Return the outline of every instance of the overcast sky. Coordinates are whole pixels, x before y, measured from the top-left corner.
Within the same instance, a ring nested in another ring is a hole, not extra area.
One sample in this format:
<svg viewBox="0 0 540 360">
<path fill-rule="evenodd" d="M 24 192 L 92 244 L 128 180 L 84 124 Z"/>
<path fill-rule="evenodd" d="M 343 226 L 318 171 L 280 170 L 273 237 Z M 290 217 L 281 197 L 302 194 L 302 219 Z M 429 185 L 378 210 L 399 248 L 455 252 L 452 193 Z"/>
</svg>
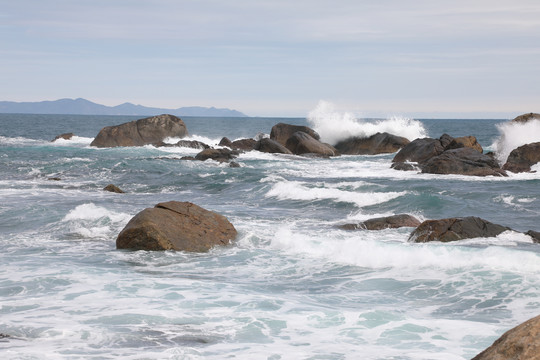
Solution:
<svg viewBox="0 0 540 360">
<path fill-rule="evenodd" d="M 128 102 L 155 107 L 208 106 L 233 108 L 252 116 L 306 116 L 322 99 L 334 103 L 337 108 L 363 116 L 403 115 L 421 117 L 442 117 L 450 112 L 467 117 L 472 115 L 515 114 L 540 110 L 540 0 L 342 0 L 220 0 L 19 0 L 3 1 L 0 10 L 0 101 L 36 101 L 82 97 L 108 106 Z"/>
</svg>

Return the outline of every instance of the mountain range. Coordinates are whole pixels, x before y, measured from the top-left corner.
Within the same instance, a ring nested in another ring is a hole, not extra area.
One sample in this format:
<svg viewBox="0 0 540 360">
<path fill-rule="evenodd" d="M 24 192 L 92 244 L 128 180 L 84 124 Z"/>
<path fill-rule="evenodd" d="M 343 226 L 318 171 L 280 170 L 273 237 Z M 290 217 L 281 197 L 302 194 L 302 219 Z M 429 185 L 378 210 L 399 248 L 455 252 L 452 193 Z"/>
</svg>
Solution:
<svg viewBox="0 0 540 360">
<path fill-rule="evenodd" d="M 178 116 L 226 117 L 245 117 L 248 116 L 238 111 L 225 108 L 205 107 L 182 107 L 175 109 L 171 109 L 148 107 L 133 104 L 128 102 L 115 106 L 109 106 L 98 104 L 82 98 L 70 99 L 65 98 L 53 101 L 27 102 L 0 101 L 0 113 L 21 113 L 44 114 L 66 114 L 89 115 L 131 115 L 144 116 L 156 115 L 165 113 Z"/>
</svg>

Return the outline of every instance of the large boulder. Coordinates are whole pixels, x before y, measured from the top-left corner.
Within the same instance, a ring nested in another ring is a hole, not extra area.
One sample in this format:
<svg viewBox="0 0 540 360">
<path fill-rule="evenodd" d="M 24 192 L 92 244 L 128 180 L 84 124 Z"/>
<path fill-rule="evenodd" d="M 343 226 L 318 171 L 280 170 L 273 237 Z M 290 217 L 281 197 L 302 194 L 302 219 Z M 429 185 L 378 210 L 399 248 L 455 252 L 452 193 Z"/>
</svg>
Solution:
<svg viewBox="0 0 540 360">
<path fill-rule="evenodd" d="M 540 359 L 540 315 L 521 324 L 506 332 L 489 347 L 485 350 L 471 360 L 536 360 Z"/>
<path fill-rule="evenodd" d="M 104 127 L 95 138 L 90 145 L 97 147 L 139 146 L 157 143 L 168 137 L 184 138 L 188 133 L 185 124 L 179 117 L 166 114 L 142 119 L 118 125 Z"/>
<path fill-rule="evenodd" d="M 305 133 L 309 135 L 316 140 L 320 140 L 320 137 L 318 133 L 312 129 L 306 126 L 293 125 L 282 123 L 278 123 L 272 127 L 270 135 L 270 139 L 271 139 L 285 146 L 288 139 L 296 132 L 300 131 Z"/>
<path fill-rule="evenodd" d="M 256 150 L 262 152 L 271 153 L 292 154 L 292 152 L 283 145 L 276 141 L 272 140 L 268 138 L 261 138 L 254 146 L 254 150 Z"/>
<path fill-rule="evenodd" d="M 482 147 L 477 141 L 476 137 L 472 136 L 465 136 L 463 137 L 453 138 L 451 142 L 445 147 L 445 150 L 455 149 L 459 148 L 468 147 L 473 149 L 481 153 L 483 153 L 483 149 Z"/>
<path fill-rule="evenodd" d="M 422 173 L 443 174 L 454 174 L 478 176 L 507 176 L 506 172 L 500 168 L 496 160 L 489 156 L 483 154 L 469 147 L 463 147 L 444 151 L 439 155 L 431 158 L 421 165 Z"/>
<path fill-rule="evenodd" d="M 399 214 L 386 217 L 375 218 L 369 219 L 360 223 L 339 225 L 340 228 L 346 230 L 355 230 L 359 229 L 372 230 L 379 230 L 391 228 L 410 227 L 417 227 L 421 223 L 418 219 L 413 216 L 406 214 Z"/>
<path fill-rule="evenodd" d="M 119 234 L 116 241 L 117 249 L 148 250 L 175 250 L 193 252 L 205 252 L 217 245 L 226 245 L 236 238 L 237 232 L 233 225 L 222 215 L 209 211 L 189 202 L 172 201 L 158 204 L 153 208 L 145 209 L 133 217 Z"/>
<path fill-rule="evenodd" d="M 392 161 L 393 163 L 402 162 L 411 162 L 422 163 L 437 155 L 441 154 L 445 149 L 440 139 L 426 138 L 421 138 L 414 140 L 402 148 L 394 157 Z"/>
<path fill-rule="evenodd" d="M 525 123 L 534 120 L 540 120 L 540 114 L 530 112 L 532 113 L 521 114 L 523 115 L 518 116 L 512 120 L 512 122 L 521 123 Z"/>
<path fill-rule="evenodd" d="M 315 154 L 321 156 L 339 156 L 339 152 L 335 148 L 328 144 L 323 143 L 306 133 L 300 131 L 296 131 L 286 142 L 285 147 L 290 150 L 294 154 L 298 155 L 309 154 Z"/>
<path fill-rule="evenodd" d="M 531 171 L 531 166 L 532 166 L 540 162 L 540 141 L 535 143 L 527 144 L 519 147 L 513 150 L 508 157 L 507 162 L 504 164 L 503 169 L 516 173 L 522 172 L 526 172 Z"/>
<path fill-rule="evenodd" d="M 448 242 L 471 238 L 494 237 L 503 232 L 511 229 L 507 227 L 492 223 L 486 220 L 476 217 L 464 217 L 462 218 L 451 218 L 435 220 L 427 220 L 420 224 L 410 235 L 409 240 L 411 242 L 421 243 L 433 241 Z"/>
<path fill-rule="evenodd" d="M 227 162 L 234 159 L 239 155 L 238 151 L 222 148 L 224 149 L 217 149 L 209 148 L 205 149 L 197 154 L 194 159 L 196 160 L 205 161 L 209 159 L 214 160 L 220 162 Z"/>
<path fill-rule="evenodd" d="M 394 153 L 411 142 L 406 138 L 394 135 L 385 132 L 383 133 L 377 133 L 367 138 L 353 137 L 339 142 L 334 146 L 341 154 L 354 155 L 372 155 L 384 153 Z"/>
</svg>

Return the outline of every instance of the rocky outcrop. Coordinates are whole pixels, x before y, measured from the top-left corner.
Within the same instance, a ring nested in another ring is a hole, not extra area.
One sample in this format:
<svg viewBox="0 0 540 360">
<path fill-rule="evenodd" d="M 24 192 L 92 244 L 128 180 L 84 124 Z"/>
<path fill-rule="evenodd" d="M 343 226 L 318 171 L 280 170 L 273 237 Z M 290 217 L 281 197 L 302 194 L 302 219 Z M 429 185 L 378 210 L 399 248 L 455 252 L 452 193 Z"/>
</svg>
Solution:
<svg viewBox="0 0 540 360">
<path fill-rule="evenodd" d="M 525 172 L 531 171 L 531 166 L 532 166 L 540 162 L 540 141 L 535 143 L 527 144 L 519 147 L 513 150 L 508 157 L 507 162 L 504 164 L 503 169 L 510 171 L 514 173 Z"/>
<path fill-rule="evenodd" d="M 460 148 L 447 150 L 437 156 L 432 157 L 421 165 L 422 173 L 443 174 L 455 174 L 475 176 L 507 176 L 506 172 L 500 168 L 496 160 L 489 156 L 483 154 L 469 147 L 464 147 Z"/>
<path fill-rule="evenodd" d="M 268 138 L 261 138 L 254 146 L 254 150 L 256 150 L 262 152 L 271 153 L 292 154 L 292 152 L 283 145 L 275 141 Z"/>
<path fill-rule="evenodd" d="M 433 241 L 448 242 L 471 238 L 494 237 L 503 232 L 511 229 L 507 227 L 492 223 L 486 220 L 476 217 L 464 217 L 462 218 L 451 218 L 436 220 L 427 220 L 420 224 L 410 235 L 409 240 L 411 242 L 421 243 Z"/>
<path fill-rule="evenodd" d="M 206 149 L 210 148 L 210 146 L 200 141 L 194 140 L 181 140 L 177 142 L 172 144 L 161 141 L 153 144 L 156 147 L 181 147 L 197 149 Z"/>
<path fill-rule="evenodd" d="M 172 115 L 160 115 L 130 122 L 114 126 L 109 126 L 102 129 L 90 145 L 97 147 L 139 146 L 158 143 L 168 137 L 184 138 L 188 133 L 185 124 L 180 118 Z"/>
<path fill-rule="evenodd" d="M 534 243 L 540 243 L 540 232 L 535 231 L 531 230 L 530 230 L 526 232 L 526 235 L 529 235 L 532 239 Z"/>
<path fill-rule="evenodd" d="M 407 145 L 402 148 L 393 158 L 392 162 L 396 163 L 407 162 L 414 162 L 420 164 L 428 160 L 433 157 L 441 154 L 445 149 L 441 142 L 441 139 L 422 138 L 420 139 L 416 139 L 411 142 Z"/>
<path fill-rule="evenodd" d="M 116 241 L 117 249 L 148 250 L 175 250 L 193 252 L 205 252 L 217 245 L 226 245 L 236 238 L 237 232 L 233 225 L 222 215 L 209 211 L 189 202 L 172 201 L 158 204 L 153 208 L 145 209 L 133 217 L 119 234 Z"/>
<path fill-rule="evenodd" d="M 339 152 L 335 148 L 330 145 L 323 143 L 304 132 L 297 131 L 286 141 L 285 147 L 290 150 L 294 154 L 298 155 L 309 154 L 314 154 L 324 156 L 339 156 Z"/>
<path fill-rule="evenodd" d="M 228 162 L 234 159 L 239 155 L 238 151 L 223 148 L 221 149 L 216 149 L 210 148 L 202 151 L 197 154 L 194 159 L 197 160 L 204 161 L 209 159 L 214 160 L 220 162 Z"/>
<path fill-rule="evenodd" d="M 416 227 L 420 225 L 420 221 L 413 216 L 406 214 L 400 214 L 391 216 L 370 219 L 360 223 L 339 225 L 339 228 L 346 230 L 355 230 L 359 229 L 370 230 L 379 230 L 391 228 L 410 227 Z"/>
<path fill-rule="evenodd" d="M 316 140 L 320 140 L 320 137 L 318 133 L 312 129 L 306 126 L 293 125 L 282 123 L 278 123 L 272 127 L 270 135 L 270 139 L 271 139 L 285 146 L 288 139 L 295 133 L 299 131 L 303 132 L 307 134 Z"/>
<path fill-rule="evenodd" d="M 105 191 L 116 193 L 126 193 L 114 184 L 110 184 L 103 188 L 104 192 Z"/>
<path fill-rule="evenodd" d="M 482 147 L 477 141 L 476 137 L 472 136 L 465 136 L 463 137 L 453 138 L 451 142 L 445 147 L 445 150 L 448 150 L 462 148 L 471 148 L 481 153 L 483 153 L 483 149 Z"/>
<path fill-rule="evenodd" d="M 352 155 L 372 155 L 386 153 L 394 153 L 411 142 L 406 138 L 394 135 L 385 132 L 383 133 L 378 133 L 366 138 L 353 137 L 339 142 L 334 146 L 341 154 Z"/>
<path fill-rule="evenodd" d="M 525 114 L 518 116 L 512 120 L 512 122 L 521 123 L 525 123 L 534 120 L 540 120 L 540 114 L 536 113 L 528 113 L 526 114 Z"/>
<path fill-rule="evenodd" d="M 472 360 L 536 360 L 540 359 L 540 315 L 521 324 L 505 333 L 488 348 L 473 358 Z"/>
<path fill-rule="evenodd" d="M 55 142 L 55 141 L 60 139 L 69 140 L 74 136 L 75 136 L 74 133 L 65 133 L 58 135 L 50 142 Z"/>
</svg>

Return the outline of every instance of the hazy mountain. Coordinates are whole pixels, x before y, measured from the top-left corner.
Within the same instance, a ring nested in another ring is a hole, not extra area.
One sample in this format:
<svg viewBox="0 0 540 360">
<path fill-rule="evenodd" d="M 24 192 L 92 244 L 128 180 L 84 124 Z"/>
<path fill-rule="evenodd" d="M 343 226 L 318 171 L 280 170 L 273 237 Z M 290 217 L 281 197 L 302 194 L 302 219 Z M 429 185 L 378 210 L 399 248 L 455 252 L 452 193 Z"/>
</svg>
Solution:
<svg viewBox="0 0 540 360">
<path fill-rule="evenodd" d="M 161 114 L 165 113 L 180 116 L 232 117 L 245 117 L 246 115 L 238 111 L 224 108 L 206 107 L 182 107 L 175 109 L 154 108 L 126 103 L 115 106 L 107 106 L 95 103 L 81 98 L 76 99 L 61 99 L 53 101 L 31 102 L 22 102 L 0 101 L 0 113 L 22 113 L 45 114 L 69 114 L 92 115 L 133 115 L 148 116 Z"/>
</svg>

